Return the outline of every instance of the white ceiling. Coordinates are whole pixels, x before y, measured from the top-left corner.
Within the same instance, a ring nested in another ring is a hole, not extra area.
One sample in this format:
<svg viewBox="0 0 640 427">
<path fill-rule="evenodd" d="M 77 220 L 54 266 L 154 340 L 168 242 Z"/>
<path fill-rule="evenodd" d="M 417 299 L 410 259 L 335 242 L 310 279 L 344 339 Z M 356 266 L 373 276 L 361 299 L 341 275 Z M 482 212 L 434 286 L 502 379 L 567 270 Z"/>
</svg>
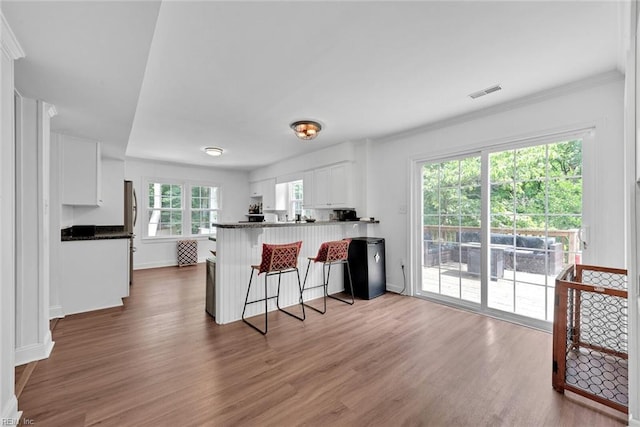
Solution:
<svg viewBox="0 0 640 427">
<path fill-rule="evenodd" d="M 54 129 L 103 141 L 113 156 L 127 156 L 222 167 L 249 169 L 346 141 L 376 139 L 491 106 L 622 67 L 627 2 L 538 1 L 462 2 L 393 1 L 317 2 L 174 1 L 156 2 L 17 2 L 4 0 L 1 8 L 28 56 L 16 63 L 16 85 L 26 96 L 43 99 L 56 105 L 60 115 L 51 122 Z M 289 128 L 290 122 L 306 118 L 320 121 L 325 127 L 315 140 L 301 143 Z M 466 95 L 499 83 L 504 90 L 473 101 Z M 213 159 L 202 152 L 205 146 L 222 146 L 226 155 Z"/>
</svg>

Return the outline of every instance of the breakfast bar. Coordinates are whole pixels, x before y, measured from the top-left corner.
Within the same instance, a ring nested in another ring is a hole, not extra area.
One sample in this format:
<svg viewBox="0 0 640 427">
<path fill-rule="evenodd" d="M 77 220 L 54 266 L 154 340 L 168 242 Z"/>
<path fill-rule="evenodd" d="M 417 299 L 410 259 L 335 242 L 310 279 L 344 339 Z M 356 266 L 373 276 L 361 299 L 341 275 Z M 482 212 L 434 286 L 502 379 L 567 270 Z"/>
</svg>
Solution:
<svg viewBox="0 0 640 427">
<path fill-rule="evenodd" d="M 216 238 L 215 309 L 215 319 L 217 323 L 222 324 L 240 320 L 251 273 L 250 265 L 260 264 L 263 243 L 278 244 L 302 241 L 298 262 L 300 281 L 304 280 L 304 276 L 307 265 L 307 258 L 315 256 L 322 242 L 368 235 L 369 227 L 380 221 L 318 221 L 316 222 L 269 222 L 217 223 L 212 225 L 217 228 Z M 300 303 L 297 279 L 294 274 L 283 275 L 280 297 L 280 304 L 285 307 Z M 342 271 L 332 272 L 329 287 L 329 293 L 341 292 L 344 288 Z M 307 282 L 313 285 L 322 282 L 322 269 L 311 265 Z M 322 297 L 322 289 L 318 288 L 305 292 L 305 301 Z M 255 305 L 247 308 L 247 317 L 263 313 L 265 308 Z M 261 298 L 262 287 L 253 286 L 250 299 Z M 269 302 L 269 312 L 276 309 L 275 300 Z M 335 268 L 341 269 L 342 265 Z"/>
</svg>

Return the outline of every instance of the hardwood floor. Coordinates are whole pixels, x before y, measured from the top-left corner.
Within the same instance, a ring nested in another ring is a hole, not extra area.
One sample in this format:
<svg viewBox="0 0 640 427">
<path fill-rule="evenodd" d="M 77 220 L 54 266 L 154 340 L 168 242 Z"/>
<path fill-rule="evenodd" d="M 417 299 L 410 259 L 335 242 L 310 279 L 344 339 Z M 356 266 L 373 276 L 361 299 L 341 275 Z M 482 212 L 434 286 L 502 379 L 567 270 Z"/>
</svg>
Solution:
<svg viewBox="0 0 640 427">
<path fill-rule="evenodd" d="M 353 307 L 330 299 L 326 316 L 308 310 L 305 323 L 280 313 L 269 314 L 269 333 L 265 338 L 241 322 L 219 326 L 204 311 L 205 265 L 191 267 L 134 271 L 134 285 L 124 307 L 70 316 L 60 320 L 53 333 L 56 345 L 50 358 L 38 363 L 18 402 L 25 418 L 40 426 L 144 426 L 311 425 L 388 426 L 393 425 L 464 426 L 623 426 L 624 414 L 616 416 L 588 407 L 574 398 L 556 393 L 551 386 L 551 335 L 531 329 L 412 298 L 390 293 L 370 301 L 357 300 Z"/>
</svg>

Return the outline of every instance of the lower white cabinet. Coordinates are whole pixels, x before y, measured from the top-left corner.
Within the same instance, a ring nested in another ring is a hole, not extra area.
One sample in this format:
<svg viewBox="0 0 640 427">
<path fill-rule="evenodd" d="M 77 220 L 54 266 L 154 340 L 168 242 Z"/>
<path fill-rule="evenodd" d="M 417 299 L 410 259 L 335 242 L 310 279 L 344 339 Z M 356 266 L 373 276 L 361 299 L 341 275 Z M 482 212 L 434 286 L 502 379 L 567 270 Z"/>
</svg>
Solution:
<svg viewBox="0 0 640 427">
<path fill-rule="evenodd" d="M 128 266 L 129 258 L 129 239 L 103 239 L 95 240 L 61 241 L 60 264 L 60 289 L 62 309 L 65 315 L 123 305 L 122 298 L 129 296 Z"/>
</svg>

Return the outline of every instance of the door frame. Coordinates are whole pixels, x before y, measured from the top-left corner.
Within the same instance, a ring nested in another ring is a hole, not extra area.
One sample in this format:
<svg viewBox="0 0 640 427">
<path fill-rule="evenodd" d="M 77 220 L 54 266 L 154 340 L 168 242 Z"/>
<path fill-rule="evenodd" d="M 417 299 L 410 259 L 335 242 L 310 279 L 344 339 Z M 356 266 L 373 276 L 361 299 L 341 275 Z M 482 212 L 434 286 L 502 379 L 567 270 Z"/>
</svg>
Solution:
<svg viewBox="0 0 640 427">
<path fill-rule="evenodd" d="M 489 154 L 500 151 L 509 150 L 579 138 L 582 142 L 583 162 L 583 170 L 596 171 L 592 166 L 594 160 L 591 153 L 597 127 L 595 123 L 585 123 L 572 128 L 539 133 L 519 138 L 508 138 L 501 140 L 487 142 L 480 147 L 449 151 L 443 150 L 426 154 L 413 156 L 409 159 L 408 172 L 409 223 L 407 229 L 407 249 L 409 264 L 409 289 L 410 295 L 454 307 L 541 330 L 551 332 L 553 324 L 549 321 L 532 318 L 487 307 L 487 290 L 489 279 L 488 261 L 489 257 L 489 245 L 482 245 L 481 250 L 481 303 L 478 304 L 434 294 L 418 295 L 417 288 L 422 279 L 422 164 L 457 159 L 480 154 L 481 160 L 481 178 L 482 186 L 481 199 L 481 225 L 489 224 L 489 192 L 485 190 L 490 186 L 489 166 Z M 587 192 L 583 190 L 583 226 L 588 226 L 594 202 Z M 592 184 L 597 178 L 594 173 L 586 177 L 583 172 L 583 188 L 594 188 Z M 483 227 L 484 241 L 490 238 L 490 227 Z"/>
</svg>

